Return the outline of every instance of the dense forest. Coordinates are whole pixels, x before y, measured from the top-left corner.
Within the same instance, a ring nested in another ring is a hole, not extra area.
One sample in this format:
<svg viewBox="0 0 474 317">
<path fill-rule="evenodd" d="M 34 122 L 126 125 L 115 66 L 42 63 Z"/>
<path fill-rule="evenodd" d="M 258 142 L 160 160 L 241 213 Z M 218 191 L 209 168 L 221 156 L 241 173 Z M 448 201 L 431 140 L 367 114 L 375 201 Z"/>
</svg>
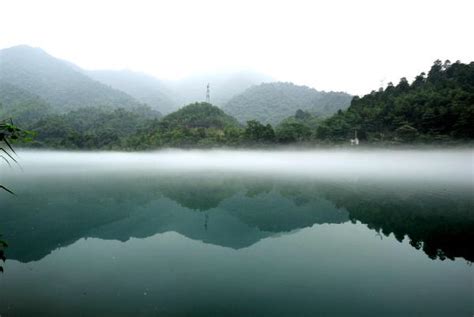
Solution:
<svg viewBox="0 0 474 317">
<path fill-rule="evenodd" d="M 142 129 L 148 127 L 153 120 L 161 117 L 160 113 L 145 106 L 141 107 L 137 107 L 132 110 L 126 110 L 122 108 L 110 110 L 106 110 L 98 108 L 83 108 L 69 112 L 65 114 L 55 114 L 44 118 L 27 126 L 28 130 L 33 131 L 35 135 L 34 141 L 22 144 L 24 146 L 43 148 L 74 149 L 120 149 L 126 146 L 125 140 L 131 135 Z"/>
<path fill-rule="evenodd" d="M 31 121 L 23 116 L 18 118 L 21 126 L 34 133 L 34 141 L 20 142 L 19 146 L 39 148 L 74 149 L 120 149 L 135 150 L 154 149 L 162 147 L 186 147 L 245 146 L 270 146 L 278 144 L 287 144 L 309 142 L 317 139 L 314 134 L 321 119 L 301 110 L 297 111 L 295 115 L 287 118 L 274 128 L 269 124 L 263 124 L 256 120 L 250 120 L 244 125 L 240 124 L 236 119 L 226 114 L 222 109 L 207 103 L 194 103 L 164 117 L 158 112 L 144 106 L 128 110 L 121 108 L 117 109 L 83 108 L 63 114 L 49 114 L 36 121 Z"/>
<path fill-rule="evenodd" d="M 388 141 L 403 142 L 423 141 L 428 142 L 455 139 L 474 139 L 474 62 L 464 64 L 458 61 L 453 64 L 449 61 L 442 62 L 437 59 L 427 74 L 421 72 L 411 84 L 403 77 L 396 86 L 390 83 L 385 89 L 380 89 L 362 97 L 354 97 L 347 111 L 340 111 L 332 117 L 324 121 L 317 129 L 317 138 L 337 142 L 344 141 L 357 130 L 360 139 L 372 142 Z"/>
<path fill-rule="evenodd" d="M 170 108 L 165 107 L 166 117 L 159 111 L 161 99 L 171 104 L 170 98 L 155 86 L 153 78 L 134 73 L 120 72 L 95 73 L 96 79 L 109 82 L 114 88 L 93 79 L 75 65 L 57 59 L 38 49 L 22 46 L 1 50 L 0 85 L 0 119 L 10 119 L 25 130 L 34 131 L 34 142 L 17 141 L 18 146 L 69 149 L 103 149 L 142 150 L 166 147 L 241 147 L 287 145 L 347 144 L 356 133 L 362 144 L 457 143 L 473 140 L 474 134 L 474 63 L 465 64 L 436 61 L 428 72 L 419 74 L 411 84 L 403 77 L 397 85 L 392 84 L 361 97 L 352 97 L 346 93 L 323 92 L 289 83 L 267 83 L 254 86 L 236 95 L 221 107 L 203 102 L 195 102 L 169 114 Z M 250 82 L 242 75 L 221 81 L 227 86 L 233 79 L 242 88 Z M 126 93 L 115 88 L 121 85 L 128 89 Z M 143 101 L 150 101 L 151 106 Z"/>
</svg>

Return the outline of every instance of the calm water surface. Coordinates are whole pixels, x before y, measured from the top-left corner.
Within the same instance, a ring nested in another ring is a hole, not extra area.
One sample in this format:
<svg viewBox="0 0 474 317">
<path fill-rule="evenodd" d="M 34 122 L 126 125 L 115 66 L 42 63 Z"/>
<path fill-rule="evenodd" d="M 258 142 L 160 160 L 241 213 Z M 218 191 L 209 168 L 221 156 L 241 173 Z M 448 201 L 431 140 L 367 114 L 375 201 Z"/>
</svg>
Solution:
<svg viewBox="0 0 474 317">
<path fill-rule="evenodd" d="M 472 316 L 474 307 L 473 274 L 474 249 L 473 154 L 472 150 L 450 151 L 341 151 L 301 152 L 174 151 L 142 154 L 98 153 L 20 152 L 23 169 L 0 167 L 0 181 L 15 191 L 15 197 L 0 192 L 0 232 L 9 245 L 5 250 L 4 274 L 0 274 L 0 315 L 91 315 L 105 316 L 128 315 L 179 316 L 346 316 Z"/>
</svg>

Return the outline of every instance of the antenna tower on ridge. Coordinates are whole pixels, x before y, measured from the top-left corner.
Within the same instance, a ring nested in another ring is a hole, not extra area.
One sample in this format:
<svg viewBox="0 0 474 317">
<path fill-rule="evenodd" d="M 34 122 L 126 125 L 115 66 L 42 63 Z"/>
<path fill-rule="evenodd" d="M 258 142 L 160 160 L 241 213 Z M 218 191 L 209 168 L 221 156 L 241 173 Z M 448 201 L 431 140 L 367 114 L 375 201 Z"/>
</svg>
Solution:
<svg viewBox="0 0 474 317">
<path fill-rule="evenodd" d="M 208 82 L 207 86 L 206 97 L 206 102 L 209 103 L 210 103 L 210 85 Z"/>
</svg>

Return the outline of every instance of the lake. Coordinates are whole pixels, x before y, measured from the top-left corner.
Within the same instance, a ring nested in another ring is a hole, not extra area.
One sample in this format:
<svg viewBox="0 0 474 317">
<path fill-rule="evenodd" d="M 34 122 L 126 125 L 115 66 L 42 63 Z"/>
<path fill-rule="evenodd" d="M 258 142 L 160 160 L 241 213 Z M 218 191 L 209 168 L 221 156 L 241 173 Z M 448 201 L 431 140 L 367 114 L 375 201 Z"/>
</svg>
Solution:
<svg viewBox="0 0 474 317">
<path fill-rule="evenodd" d="M 0 165 L 0 182 L 14 191 L 16 196 L 0 192 L 0 233 L 9 245 L 5 250 L 6 259 L 0 279 L 0 315 L 49 315 L 114 316 L 119 315 L 190 316 L 472 316 L 474 309 L 473 275 L 474 245 L 473 151 L 469 149 L 453 150 L 341 150 L 308 151 L 164 151 L 149 153 L 90 153 L 20 151 L 19 158 L 22 168 Z"/>
</svg>

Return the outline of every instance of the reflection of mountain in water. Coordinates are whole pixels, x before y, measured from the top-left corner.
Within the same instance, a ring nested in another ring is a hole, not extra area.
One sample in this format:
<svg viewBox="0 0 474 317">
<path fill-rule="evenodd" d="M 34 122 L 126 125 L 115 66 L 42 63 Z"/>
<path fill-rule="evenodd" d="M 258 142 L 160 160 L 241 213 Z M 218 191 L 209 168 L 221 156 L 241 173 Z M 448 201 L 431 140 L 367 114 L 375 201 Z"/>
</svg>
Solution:
<svg viewBox="0 0 474 317">
<path fill-rule="evenodd" d="M 219 179 L 181 179 L 181 187 L 175 178 L 163 178 L 156 185 L 142 179 L 131 184 L 130 180 L 104 182 L 98 181 L 92 184 L 89 180 L 77 180 L 72 184 L 57 182 L 43 184 L 40 188 L 32 184 L 20 194 L 23 199 L 8 199 L 1 213 L 1 228 L 13 245 L 9 251 L 9 257 L 25 262 L 40 259 L 56 248 L 70 244 L 83 237 L 93 237 L 125 241 L 132 237 L 143 238 L 159 233 L 175 231 L 192 239 L 235 249 L 249 246 L 266 237 L 282 232 L 287 232 L 318 223 L 340 223 L 348 220 L 347 212 L 340 210 L 327 200 L 315 199 L 299 205 L 270 188 L 265 191 L 255 190 L 255 184 L 247 184 L 252 191 L 248 191 L 242 182 L 230 182 Z"/>
<path fill-rule="evenodd" d="M 473 252 L 469 247 L 473 243 L 474 219 L 472 208 L 472 200 L 469 196 L 435 189 L 406 188 L 405 184 L 371 184 L 367 182 L 345 183 L 299 182 L 237 177 L 177 176 L 120 178 L 116 177 L 79 177 L 70 177 L 22 181 L 16 187 L 20 198 L 6 198 L 0 211 L 0 228 L 10 242 L 9 257 L 24 262 L 40 259 L 56 248 L 70 244 L 83 237 L 92 237 L 125 241 L 132 237 L 143 238 L 159 233 L 174 231 L 192 239 L 235 249 L 249 246 L 266 237 L 322 223 L 341 223 L 348 220 L 364 222 L 370 228 L 388 235 L 392 232 L 400 242 L 407 235 L 411 245 L 422 250 L 432 258 L 446 258 L 462 257 L 470 261 L 474 260 Z"/>
</svg>

